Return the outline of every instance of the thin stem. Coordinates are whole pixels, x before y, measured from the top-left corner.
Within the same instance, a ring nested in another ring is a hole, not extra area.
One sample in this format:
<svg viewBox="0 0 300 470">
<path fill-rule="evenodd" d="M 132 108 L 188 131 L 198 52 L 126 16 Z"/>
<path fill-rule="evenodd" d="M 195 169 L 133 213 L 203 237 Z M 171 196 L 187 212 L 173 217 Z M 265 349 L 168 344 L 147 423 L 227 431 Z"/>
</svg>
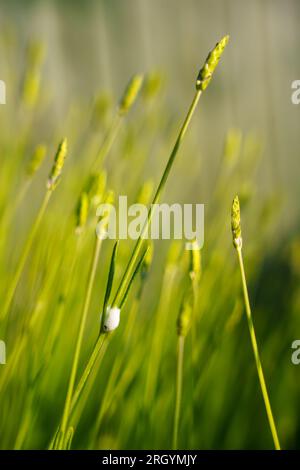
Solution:
<svg viewBox="0 0 300 470">
<path fill-rule="evenodd" d="M 116 138 L 120 128 L 123 116 L 118 111 L 114 118 L 112 123 L 110 127 L 105 136 L 97 155 L 92 164 L 92 170 L 97 170 L 103 163 L 105 158 L 110 151 Z"/>
<path fill-rule="evenodd" d="M 22 185 L 20 190 L 18 193 L 15 203 L 14 207 L 14 211 L 16 211 L 18 208 L 21 202 L 25 197 L 32 183 L 32 178 L 27 178 Z"/>
<path fill-rule="evenodd" d="M 139 309 L 141 301 L 141 296 L 143 291 L 146 278 L 141 280 L 138 292 L 133 300 L 133 303 L 130 309 L 129 316 L 130 321 L 127 322 L 125 327 L 124 334 L 125 339 L 126 337 L 126 342 L 123 348 L 123 356 L 119 355 L 117 360 L 115 360 L 111 372 L 98 414 L 96 421 L 95 428 L 97 435 L 99 434 L 98 430 L 100 429 L 101 423 L 106 410 L 110 407 L 112 397 L 117 394 L 117 388 L 121 381 L 121 377 L 118 381 L 118 376 L 124 362 L 125 353 L 129 350 L 129 346 L 131 343 L 132 332 L 135 324 L 135 320 L 137 316 Z"/>
<path fill-rule="evenodd" d="M 107 335 L 101 334 L 98 339 L 87 364 L 75 390 L 73 396 L 71 404 L 71 413 L 73 413 L 77 404 L 81 394 L 90 375 L 92 371 L 98 357 L 98 356 L 102 350 L 103 354 L 105 350 L 104 345 L 108 343 L 107 339 Z"/>
<path fill-rule="evenodd" d="M 10 306 L 12 301 L 19 281 L 30 251 L 33 241 L 40 225 L 51 196 L 53 190 L 47 190 L 39 211 L 28 237 L 22 253 L 17 265 L 13 278 L 8 290 L 4 307 L 2 315 L 1 320 L 5 319 L 9 312 Z"/>
<path fill-rule="evenodd" d="M 185 336 L 178 336 L 177 351 L 177 359 L 176 382 L 176 395 L 175 402 L 174 417 L 173 438 L 173 442 L 172 446 L 173 450 L 176 450 L 178 446 L 178 434 L 180 414 L 182 391 L 183 365 L 184 349 Z"/>
<path fill-rule="evenodd" d="M 14 368 L 17 367 L 19 359 L 24 347 L 26 346 L 31 332 L 36 324 L 36 322 L 40 317 L 37 313 L 40 303 L 43 302 L 47 293 L 47 282 L 43 285 L 43 289 L 36 301 L 34 309 L 29 321 L 28 327 L 15 341 L 14 346 L 11 350 L 10 356 L 10 360 L 6 367 L 4 372 L 1 376 L 0 383 L 0 393 L 10 376 L 9 374 L 13 374 Z M 61 293 L 66 298 L 67 298 L 72 284 L 74 271 L 81 242 L 81 237 L 78 237 L 75 246 L 75 253 L 74 251 L 66 283 Z M 57 313 L 52 332 L 49 336 L 49 343 L 53 345 L 59 332 L 61 326 L 61 322 L 66 304 L 67 303 L 58 301 L 57 306 Z M 47 348 L 47 342 L 45 346 Z"/>
<path fill-rule="evenodd" d="M 12 205 L 12 207 L 9 206 L 5 206 L 5 209 L 2 216 L 3 220 L 1 219 L 0 218 L 1 224 L 6 225 L 6 227 L 9 227 L 13 215 L 17 210 L 18 209 L 21 202 L 22 202 L 26 195 L 29 189 L 32 182 L 32 178 L 27 178 L 22 184 Z"/>
<path fill-rule="evenodd" d="M 175 287 L 174 284 L 176 271 L 172 266 L 168 266 L 164 274 L 159 302 L 156 314 L 153 320 L 154 325 L 149 348 L 149 358 L 146 375 L 146 381 L 144 394 L 145 406 L 153 401 L 154 394 L 157 386 L 158 374 L 160 370 L 152 365 L 161 363 L 162 357 L 162 349 L 164 344 L 163 337 L 168 328 L 168 314 L 173 293 Z"/>
<path fill-rule="evenodd" d="M 245 306 L 249 330 L 257 371 L 262 393 L 267 415 L 272 436 L 274 444 L 276 450 L 280 450 L 280 445 L 276 427 L 272 411 L 267 389 L 265 381 L 258 348 L 252 316 L 248 292 L 243 260 L 242 252 L 242 248 L 237 248 L 240 269 L 241 273 Z"/>
<path fill-rule="evenodd" d="M 154 205 L 157 203 L 163 190 L 181 143 L 184 137 L 201 95 L 201 90 L 196 90 L 194 97 L 189 109 L 174 146 L 157 189 L 151 205 L 150 206 L 147 219 L 143 227 L 125 271 L 112 303 L 113 306 L 119 306 L 126 290 L 126 287 L 133 273 L 135 264 L 139 255 L 146 231 L 152 218 Z"/>
<path fill-rule="evenodd" d="M 99 257 L 101 248 L 102 240 L 97 237 L 95 241 L 94 249 L 87 286 L 85 299 L 82 312 L 77 338 L 73 360 L 72 365 L 68 387 L 65 403 L 61 425 L 61 431 L 63 437 L 67 429 L 71 406 L 72 399 L 76 377 L 82 344 L 84 331 L 91 299 L 91 296 L 95 278 Z"/>
<path fill-rule="evenodd" d="M 175 144 L 168 161 L 164 172 L 149 210 L 148 214 L 148 218 L 142 230 L 124 274 L 114 299 L 111 305 L 118 305 L 122 300 L 123 296 L 126 291 L 127 285 L 134 271 L 134 266 L 139 254 L 139 253 L 147 227 L 151 219 L 153 210 L 152 205 L 158 202 L 161 193 L 163 189 L 169 174 L 180 145 L 185 134 L 198 102 L 201 95 L 201 90 L 196 90 L 194 97 Z M 103 334 L 100 334 L 96 342 L 90 357 L 77 386 L 70 406 L 68 402 L 68 408 L 73 410 L 93 368 L 104 343 L 104 341 L 107 335 Z"/>
<path fill-rule="evenodd" d="M 107 348 L 103 347 L 109 343 L 104 341 L 108 336 L 103 334 L 99 336 L 97 341 L 90 357 L 82 375 L 74 391 L 71 402 L 69 413 L 69 420 L 73 415 L 75 410 L 82 392 L 97 360 L 102 351 L 102 358 L 106 349 Z M 61 428 L 57 428 L 55 433 L 49 445 L 48 449 L 53 449 L 55 440 Z"/>
</svg>

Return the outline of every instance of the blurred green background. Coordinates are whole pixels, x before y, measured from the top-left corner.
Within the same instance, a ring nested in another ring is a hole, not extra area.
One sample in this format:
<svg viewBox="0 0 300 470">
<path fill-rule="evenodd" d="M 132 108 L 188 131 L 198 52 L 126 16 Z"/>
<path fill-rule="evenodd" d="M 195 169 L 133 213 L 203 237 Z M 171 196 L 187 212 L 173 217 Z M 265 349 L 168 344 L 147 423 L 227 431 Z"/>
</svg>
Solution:
<svg viewBox="0 0 300 470">
<path fill-rule="evenodd" d="M 245 261 L 258 340 L 278 430 L 284 448 L 300 448 L 300 368 L 291 363 L 291 342 L 300 337 L 300 270 L 298 137 L 300 108 L 291 103 L 291 81 L 300 79 L 299 38 L 300 6 L 298 0 L 277 1 L 197 0 L 9 1 L 0 1 L 0 79 L 6 82 L 8 104 L 0 106 L 0 200 L 1 226 L 0 253 L 1 264 L 0 293 L 4 299 L 20 253 L 41 201 L 49 168 L 59 140 L 66 135 L 69 142 L 69 154 L 64 172 L 39 231 L 14 298 L 8 329 L 0 328 L 0 338 L 7 342 L 7 365 L 0 365 L 0 448 L 46 448 L 58 424 L 63 407 L 92 246 L 93 227 L 90 223 L 77 263 L 59 327 L 55 328 L 57 311 L 74 253 L 74 209 L 92 158 L 110 127 L 119 99 L 128 80 L 134 73 L 155 74 L 158 88 L 147 95 L 146 87 L 125 120 L 104 165 L 108 178 L 108 187 L 135 202 L 144 181 L 151 179 L 157 184 L 194 91 L 196 76 L 208 52 L 223 35 L 230 34 L 230 42 L 209 88 L 204 94 L 168 182 L 163 200 L 169 202 L 196 202 L 205 203 L 205 243 L 202 252 L 202 277 L 194 324 L 187 340 L 179 442 L 181 448 L 272 448 L 272 443 L 257 379 L 242 303 L 240 279 L 230 231 L 230 206 L 236 192 L 241 198 Z M 136 285 L 127 302 L 120 326 L 113 338 L 76 415 L 73 448 L 169 448 L 171 443 L 176 355 L 176 322 L 186 264 L 184 253 L 170 255 L 170 242 L 155 242 L 153 262 L 140 299 Z M 104 242 L 86 330 L 80 367 L 81 371 L 97 335 L 112 243 Z M 47 158 L 25 195 L 18 200 L 30 156 L 39 142 L 47 146 Z M 36 99 L 26 98 L 24 88 L 27 73 L 37 73 L 39 84 Z M 132 247 L 132 242 L 121 242 L 117 278 L 121 276 Z M 36 69 L 31 71 L 30 47 L 35 42 L 44 51 Z M 25 345 L 10 363 L 11 353 L 24 337 Z M 32 328 L 29 320 L 35 315 L 39 317 Z"/>
</svg>

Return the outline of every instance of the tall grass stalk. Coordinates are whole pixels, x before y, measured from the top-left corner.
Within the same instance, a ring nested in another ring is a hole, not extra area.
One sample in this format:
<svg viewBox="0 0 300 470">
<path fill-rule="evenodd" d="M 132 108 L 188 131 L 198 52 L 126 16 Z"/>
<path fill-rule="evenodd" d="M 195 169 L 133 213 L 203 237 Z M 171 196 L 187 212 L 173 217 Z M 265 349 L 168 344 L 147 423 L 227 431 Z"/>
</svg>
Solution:
<svg viewBox="0 0 300 470">
<path fill-rule="evenodd" d="M 200 89 L 197 89 L 177 139 L 166 166 L 152 202 L 149 209 L 146 223 L 145 223 L 135 246 L 120 283 L 112 303 L 113 306 L 118 306 L 126 290 L 129 280 L 131 277 L 141 249 L 147 229 L 151 221 L 153 214 L 153 206 L 158 203 L 162 192 L 164 188 L 178 151 L 183 140 L 193 115 L 196 108 L 202 92 Z"/>
<path fill-rule="evenodd" d="M 60 429 L 61 435 L 61 439 L 59 443 L 59 448 L 63 447 L 65 433 L 66 433 L 71 408 L 71 404 L 78 367 L 84 332 L 91 299 L 92 292 L 102 244 L 102 239 L 96 237 L 94 247 L 86 291 L 77 337 L 68 386 L 68 387 Z"/>
<path fill-rule="evenodd" d="M 133 300 L 124 330 L 124 336 L 125 340 L 122 348 L 123 354 L 118 356 L 114 362 L 99 410 L 95 426 L 96 434 L 98 434 L 105 412 L 110 406 L 112 401 L 116 395 L 118 386 L 122 386 L 122 379 L 117 380 L 119 373 L 126 362 L 128 368 L 130 364 L 126 360 L 126 354 L 132 345 L 133 340 L 132 338 L 133 330 L 135 326 L 136 318 L 140 309 L 141 299 L 148 276 L 153 257 L 153 246 L 151 243 L 149 249 L 143 261 L 139 275 L 139 285 Z M 144 199 L 145 203 L 148 198 L 143 189 L 148 189 L 148 182 L 143 187 L 138 200 L 139 202 Z M 129 368 L 133 372 L 134 366 Z"/>
<path fill-rule="evenodd" d="M 185 340 L 185 336 L 178 336 L 177 343 L 177 357 L 176 380 L 176 395 L 175 406 L 174 419 L 173 436 L 172 447 L 174 450 L 177 449 L 178 443 L 178 434 L 180 413 L 182 392 L 183 370 L 184 348 Z"/>
<path fill-rule="evenodd" d="M 143 76 L 137 74 L 132 77 L 127 85 L 121 98 L 118 106 L 117 111 L 101 145 L 100 149 L 97 154 L 92 164 L 91 170 L 94 171 L 98 169 L 103 163 L 105 158 L 110 151 L 115 141 L 121 126 L 123 120 L 133 105 L 136 100 L 141 88 L 143 81 Z"/>
<path fill-rule="evenodd" d="M 118 308 L 122 303 L 127 292 L 129 283 L 133 276 L 135 271 L 135 266 L 141 250 L 147 228 L 152 218 L 153 212 L 153 205 L 158 203 L 159 199 L 167 181 L 168 177 L 181 144 L 184 138 L 198 103 L 203 90 L 207 87 L 212 77 L 212 75 L 227 44 L 229 37 L 225 36 L 216 46 L 208 56 L 198 75 L 196 83 L 196 91 L 181 128 L 174 146 L 167 163 L 149 210 L 147 220 L 143 227 L 118 288 L 111 304 L 113 308 Z M 97 359 L 97 356 L 101 349 L 107 335 L 102 330 L 96 342 L 87 364 L 76 388 L 73 399 L 74 406 L 81 393 Z"/>
<path fill-rule="evenodd" d="M 59 433 L 59 438 L 55 445 L 59 448 L 65 448 L 65 437 L 68 425 L 72 404 L 72 400 L 78 367 L 82 345 L 84 332 L 91 300 L 92 292 L 94 284 L 103 238 L 103 233 L 96 233 L 88 278 L 84 302 L 80 319 L 72 365 L 64 407 Z M 88 215 L 88 196 L 84 191 L 81 195 L 77 209 L 77 222 L 76 233 L 80 234 L 85 226 Z M 112 202 L 114 196 L 112 192 L 108 192 L 106 198 L 107 203 Z M 105 230 L 105 225 L 103 225 L 100 230 Z"/>
<path fill-rule="evenodd" d="M 28 237 L 20 257 L 12 279 L 6 295 L 6 298 L 4 306 L 1 317 L 1 321 L 5 319 L 9 312 L 10 306 L 12 301 L 19 281 L 31 248 L 33 242 L 42 220 L 50 199 L 51 195 L 51 190 L 47 189 L 46 193 L 43 200 L 37 216 L 32 226 Z"/>
<path fill-rule="evenodd" d="M 6 299 L 0 320 L 4 320 L 7 316 L 18 284 L 29 254 L 31 248 L 36 234 L 39 228 L 46 210 L 52 194 L 59 180 L 66 156 L 67 150 L 67 142 L 64 138 L 59 145 L 55 157 L 53 166 L 48 179 L 46 192 L 41 205 L 37 216 L 33 224 L 19 260 L 13 277 L 7 292 Z"/>
<path fill-rule="evenodd" d="M 181 304 L 177 321 L 177 332 L 178 336 L 177 343 L 177 359 L 176 376 L 175 399 L 174 415 L 173 438 L 172 443 L 174 451 L 178 446 L 178 437 L 180 413 L 183 382 L 184 349 L 185 343 L 185 339 L 189 331 L 192 324 L 195 307 L 197 303 L 199 284 L 201 276 L 201 260 L 200 249 L 196 241 L 195 244 L 194 249 L 190 251 L 189 273 L 188 274 L 189 282 L 184 293 L 183 299 Z"/>
<path fill-rule="evenodd" d="M 276 426 L 273 415 L 263 371 L 256 338 L 255 330 L 253 322 L 251 309 L 245 272 L 242 251 L 242 240 L 240 218 L 240 206 L 238 196 L 236 196 L 233 201 L 232 208 L 231 221 L 234 247 L 237 252 L 240 270 L 242 282 L 244 300 L 247 319 L 251 342 L 255 360 L 258 376 L 268 420 L 275 448 L 277 450 L 281 449 Z"/>
<path fill-rule="evenodd" d="M 51 357 L 59 332 L 61 329 L 61 324 L 66 306 L 68 297 L 74 280 L 74 273 L 79 254 L 81 250 L 82 242 L 82 228 L 78 223 L 78 219 L 75 233 L 76 235 L 75 245 L 72 249 L 72 258 L 64 278 L 65 281 L 58 296 L 55 308 L 56 313 L 51 324 L 52 328 L 48 335 L 43 350 L 43 356 Z M 40 315 L 39 308 L 39 304 L 46 301 L 47 297 L 53 288 L 53 278 L 58 275 L 56 269 L 47 279 L 35 303 L 32 313 L 29 318 L 27 326 L 16 339 L 10 354 L 10 360 L 5 369 L 5 373 L 1 375 L 0 382 L 0 392 L 2 390 L 17 366 L 22 352 L 28 344 L 28 341 L 33 333 L 38 321 L 42 322 L 46 319 Z M 83 223 L 81 219 L 81 224 Z"/>
<path fill-rule="evenodd" d="M 225 36 L 209 54 L 205 62 L 198 75 L 196 83 L 196 90 L 195 94 L 177 138 L 156 191 L 152 203 L 149 208 L 147 221 L 144 225 L 127 266 L 112 304 L 114 306 L 120 305 L 120 300 L 123 296 L 126 289 L 127 284 L 133 273 L 135 264 L 139 255 L 145 234 L 153 216 L 153 208 L 159 201 L 177 154 L 184 138 L 202 93 L 207 87 L 212 77 L 212 75 L 229 40 L 229 36 Z"/>
<path fill-rule="evenodd" d="M 26 354 L 26 348 L 28 345 L 28 341 L 34 331 L 34 329 L 37 325 L 37 320 L 40 319 L 40 308 L 41 302 L 45 301 L 49 294 L 49 290 L 53 289 L 53 282 L 54 278 L 57 274 L 57 270 L 55 268 L 47 280 L 47 281 L 44 285 L 36 301 L 32 311 L 31 317 L 26 328 L 19 333 L 10 349 L 10 359 L 3 370 L 0 377 L 0 393 L 2 393 L 4 388 L 6 387 L 11 379 L 14 375 L 20 363 L 21 358 L 23 353 Z"/>
<path fill-rule="evenodd" d="M 161 364 L 165 336 L 165 332 L 168 328 L 169 314 L 172 305 L 173 293 L 178 288 L 177 277 L 179 271 L 178 267 L 180 254 L 181 254 L 181 244 L 175 241 L 171 243 L 166 260 L 166 265 L 161 285 L 161 290 L 160 297 L 156 312 L 153 321 L 153 332 L 150 337 L 149 354 L 149 359 L 147 367 L 144 396 L 144 406 L 147 407 L 152 403 L 157 385 L 159 370 L 158 364 Z M 153 364 L 157 365 L 154 368 Z"/>
<path fill-rule="evenodd" d="M 96 361 L 99 360 L 100 352 L 102 358 L 108 345 L 108 334 L 104 333 L 106 331 L 112 331 L 110 330 L 105 330 L 105 323 L 106 315 L 102 314 L 100 332 L 87 364 L 81 377 L 74 391 L 74 393 L 69 405 L 69 415 L 71 416 L 75 409 L 79 399 L 88 380 L 94 369 Z M 144 267 L 149 261 L 150 244 L 144 251 L 139 261 L 131 279 L 128 287 L 121 302 L 121 308 L 123 307 L 128 295 L 131 286 L 137 274 L 141 270 L 146 268 Z M 64 435 L 60 428 L 56 432 L 54 437 L 51 442 L 49 447 L 50 449 L 57 448 L 66 448 L 66 443 Z M 104 306 L 106 307 L 108 299 L 107 297 L 107 293 L 112 287 L 113 276 L 115 261 L 116 249 L 118 245 L 118 241 L 114 247 L 111 264 L 110 271 L 108 278 L 107 291 L 105 295 Z M 102 308 L 105 313 L 107 308 Z M 115 325 L 113 329 L 114 329 L 119 325 Z M 90 379 L 90 386 L 92 381 Z"/>
<path fill-rule="evenodd" d="M 1 225 L 8 227 L 14 214 L 25 197 L 32 183 L 35 174 L 41 165 L 43 161 L 46 154 L 46 149 L 45 145 L 38 145 L 35 149 L 31 157 L 26 169 L 26 173 L 25 177 L 20 185 L 19 184 L 18 192 L 14 198 L 11 205 L 6 206 L 3 213 L 0 218 Z"/>
</svg>

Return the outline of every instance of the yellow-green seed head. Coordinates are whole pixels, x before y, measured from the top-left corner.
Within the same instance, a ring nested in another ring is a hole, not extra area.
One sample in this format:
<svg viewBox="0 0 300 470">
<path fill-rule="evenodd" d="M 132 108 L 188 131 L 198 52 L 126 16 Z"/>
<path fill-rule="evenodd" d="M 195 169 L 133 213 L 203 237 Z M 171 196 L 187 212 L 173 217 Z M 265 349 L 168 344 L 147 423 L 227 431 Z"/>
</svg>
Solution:
<svg viewBox="0 0 300 470">
<path fill-rule="evenodd" d="M 92 121 L 93 125 L 98 126 L 103 124 L 103 122 L 106 122 L 111 110 L 112 106 L 112 101 L 113 103 L 112 96 L 107 92 L 103 92 L 96 96 L 93 105 L 92 117 Z"/>
<path fill-rule="evenodd" d="M 124 114 L 128 112 L 128 111 L 134 103 L 137 97 L 142 85 L 143 81 L 143 76 L 141 75 L 134 75 L 129 82 L 122 97 L 120 101 L 119 108 L 119 112 L 120 114 Z"/>
<path fill-rule="evenodd" d="M 41 144 L 36 147 L 30 160 L 27 167 L 27 176 L 32 177 L 39 168 L 43 161 L 45 157 L 46 153 L 46 146 Z"/>
<path fill-rule="evenodd" d="M 195 249 L 190 250 L 190 275 L 192 279 L 195 279 L 200 280 L 201 275 L 202 271 L 201 260 L 201 250 L 198 246 L 198 242 L 196 240 L 195 242 L 194 242 L 196 245 Z"/>
<path fill-rule="evenodd" d="M 107 175 L 105 171 L 101 171 L 103 172 L 93 174 L 90 179 L 88 187 L 88 192 L 91 202 L 94 207 L 98 206 L 101 202 L 103 198 L 106 185 L 107 177 Z"/>
<path fill-rule="evenodd" d="M 45 52 L 45 48 L 43 43 L 39 41 L 33 41 L 28 45 L 27 52 L 27 66 L 23 86 L 22 95 L 22 99 L 24 103 L 27 107 L 32 108 L 36 103 L 39 96 L 41 77 L 41 68 L 44 58 Z"/>
<path fill-rule="evenodd" d="M 237 249 L 241 249 L 242 247 L 241 224 L 240 211 L 240 205 L 238 196 L 236 196 L 233 200 L 231 214 L 231 224 L 233 240 L 234 247 Z"/>
<path fill-rule="evenodd" d="M 40 87 L 40 73 L 35 71 L 30 71 L 26 76 L 25 78 L 23 90 L 23 96 L 22 98 L 24 103 L 27 107 L 32 108 L 36 103 L 39 95 Z"/>
<path fill-rule="evenodd" d="M 106 234 L 107 227 L 109 223 L 111 213 L 111 209 L 113 206 L 115 198 L 115 193 L 111 190 L 106 193 L 103 202 L 98 208 L 96 212 L 96 213 L 98 220 L 96 228 L 96 236 L 100 239 L 104 239 Z M 105 208 L 104 210 L 102 209 Z"/>
<path fill-rule="evenodd" d="M 115 200 L 115 194 L 113 190 L 108 190 L 104 198 L 104 204 L 109 204 L 113 205 Z"/>
<path fill-rule="evenodd" d="M 147 100 L 152 98 L 156 96 L 160 90 L 160 89 L 162 85 L 162 77 L 159 73 L 155 72 L 152 72 L 145 77 L 145 80 L 143 88 L 142 93 L 143 98 Z"/>
<path fill-rule="evenodd" d="M 76 210 L 76 233 L 80 234 L 83 230 L 86 224 L 87 218 L 88 218 L 89 206 L 89 200 L 88 196 L 86 192 L 82 192 L 80 196 L 78 204 Z"/>
<path fill-rule="evenodd" d="M 153 241 L 149 240 L 148 243 L 146 252 L 143 258 L 143 259 L 140 271 L 141 277 L 142 279 L 146 279 L 146 277 L 147 277 L 152 263 L 153 257 L 154 248 Z"/>
<path fill-rule="evenodd" d="M 234 164 L 240 154 L 242 142 L 242 133 L 240 129 L 232 128 L 233 129 L 229 129 L 226 135 L 225 139 L 223 155 L 224 160 L 226 164 Z"/>
<path fill-rule="evenodd" d="M 137 203 L 140 204 L 147 205 L 150 201 L 151 197 L 153 193 L 153 189 L 154 187 L 153 182 L 150 178 L 149 180 L 145 181 L 141 187 L 138 194 L 137 199 Z"/>
<path fill-rule="evenodd" d="M 45 55 L 45 44 L 42 42 L 38 40 L 32 40 L 28 45 L 27 49 L 27 53 L 28 67 L 32 69 L 32 68 L 36 68 L 40 67 L 43 62 Z"/>
<path fill-rule="evenodd" d="M 204 65 L 201 69 L 198 75 L 196 83 L 196 89 L 203 91 L 206 89 L 209 84 L 213 74 L 217 66 L 221 56 L 229 40 L 229 36 L 227 35 L 218 42 L 215 47 L 208 55 Z"/>
<path fill-rule="evenodd" d="M 177 334 L 180 336 L 186 336 L 189 330 L 191 325 L 192 313 L 192 305 L 189 299 L 185 299 L 181 307 L 177 320 Z"/>
<path fill-rule="evenodd" d="M 145 269 L 146 267 L 147 271 L 152 263 L 153 258 L 154 246 L 152 241 L 149 241 L 148 248 L 145 256 L 143 262 L 144 267 Z"/>
<path fill-rule="evenodd" d="M 68 139 L 64 138 L 59 145 L 56 153 L 53 166 L 50 172 L 47 185 L 48 189 L 54 189 L 59 179 L 65 162 L 67 151 L 67 140 Z"/>
</svg>

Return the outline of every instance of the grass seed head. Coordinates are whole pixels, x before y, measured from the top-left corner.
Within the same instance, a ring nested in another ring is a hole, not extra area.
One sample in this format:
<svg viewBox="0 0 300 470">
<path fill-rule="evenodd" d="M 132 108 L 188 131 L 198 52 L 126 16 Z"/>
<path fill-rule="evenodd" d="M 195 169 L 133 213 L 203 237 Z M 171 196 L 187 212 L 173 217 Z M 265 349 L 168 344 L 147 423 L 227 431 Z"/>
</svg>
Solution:
<svg viewBox="0 0 300 470">
<path fill-rule="evenodd" d="M 187 286 L 186 286 L 182 302 L 180 308 L 177 320 L 177 334 L 184 337 L 186 336 L 190 328 L 192 321 L 192 317 L 193 311 L 197 302 L 197 294 L 201 277 L 202 270 L 201 261 L 201 250 L 197 241 L 198 240 L 194 240 L 193 245 L 194 245 L 193 249 L 188 252 L 189 259 L 188 272 L 189 276 L 188 279 L 189 281 Z"/>
<path fill-rule="evenodd" d="M 134 103 L 137 97 L 142 85 L 143 81 L 143 76 L 141 75 L 134 75 L 129 82 L 122 97 L 120 101 L 119 108 L 119 112 L 121 115 L 126 114 Z"/>
<path fill-rule="evenodd" d="M 242 133 L 240 129 L 232 128 L 230 129 L 229 129 L 226 135 L 224 146 L 223 156 L 225 164 L 233 165 L 235 164 L 239 156 L 241 151 L 242 141 Z"/>
<path fill-rule="evenodd" d="M 64 165 L 66 157 L 67 151 L 67 140 L 68 139 L 64 138 L 59 145 L 56 153 L 53 166 L 50 172 L 47 185 L 48 189 L 49 189 L 53 190 L 56 186 L 59 179 L 61 175 L 62 169 Z"/>
<path fill-rule="evenodd" d="M 149 269 L 150 265 L 152 264 L 154 249 L 154 245 L 152 241 L 150 240 L 148 244 L 148 248 L 145 256 L 143 261 L 143 265 Z"/>
<path fill-rule="evenodd" d="M 148 247 L 141 266 L 141 275 L 142 279 L 145 279 L 148 275 L 150 267 L 152 263 L 154 250 L 154 245 L 152 240 L 149 240 L 148 245 Z"/>
<path fill-rule="evenodd" d="M 45 44 L 42 42 L 38 40 L 33 40 L 28 44 L 26 53 L 27 57 L 28 67 L 32 69 L 33 68 L 39 68 L 42 64 L 44 60 L 45 56 Z"/>
<path fill-rule="evenodd" d="M 159 73 L 155 72 L 153 72 L 148 74 L 145 78 L 144 87 L 143 85 L 142 95 L 145 100 L 149 100 L 155 97 L 159 92 L 161 88 L 162 84 L 162 77 Z"/>
<path fill-rule="evenodd" d="M 109 93 L 105 92 L 102 92 L 96 96 L 93 103 L 93 107 L 91 119 L 93 125 L 97 128 L 104 123 L 106 123 L 110 114 L 110 112 L 112 108 L 112 101 L 113 103 L 112 97 Z"/>
<path fill-rule="evenodd" d="M 23 101 L 28 108 L 32 108 L 37 102 L 38 96 L 39 96 L 40 84 L 40 73 L 35 71 L 33 71 L 27 74 L 24 84 L 23 95 Z"/>
<path fill-rule="evenodd" d="M 229 40 L 229 36 L 227 35 L 218 42 L 215 47 L 208 55 L 204 65 L 201 69 L 198 75 L 196 83 L 196 89 L 203 91 L 206 89 L 209 84 L 213 74 L 217 66 L 221 56 Z"/>
<path fill-rule="evenodd" d="M 105 171 L 101 171 L 103 172 L 96 173 L 91 175 L 88 185 L 87 190 L 91 203 L 94 207 L 98 206 L 101 202 L 103 199 L 105 188 L 106 187 L 107 175 Z"/>
<path fill-rule="evenodd" d="M 41 76 L 41 69 L 44 58 L 45 53 L 45 49 L 44 44 L 38 41 L 34 41 L 29 44 L 27 51 L 27 69 L 25 75 L 22 94 L 22 100 L 28 108 L 33 107 L 36 103 L 39 95 Z"/>
<path fill-rule="evenodd" d="M 231 214 L 231 224 L 233 240 L 234 247 L 237 249 L 241 249 L 242 247 L 241 224 L 240 211 L 240 205 L 238 196 L 236 196 L 233 200 Z"/>
<path fill-rule="evenodd" d="M 138 193 L 137 198 L 137 203 L 140 204 L 146 205 L 149 204 L 152 194 L 153 196 L 153 191 L 154 185 L 152 180 L 150 179 L 146 181 L 145 181 L 141 187 Z"/>
<path fill-rule="evenodd" d="M 177 320 L 177 332 L 178 336 L 183 336 L 183 337 L 187 336 L 189 330 L 191 325 L 192 311 L 192 304 L 190 296 L 188 294 L 183 300 Z"/>
<path fill-rule="evenodd" d="M 86 192 L 82 192 L 80 196 L 78 204 L 76 210 L 76 233 L 78 234 L 82 233 L 83 230 L 86 224 L 86 223 L 88 216 L 89 204 L 89 200 L 88 196 Z"/>
<path fill-rule="evenodd" d="M 115 194 L 113 190 L 108 190 L 105 195 L 103 203 L 106 204 L 113 205 L 115 200 Z"/>
<path fill-rule="evenodd" d="M 96 228 L 96 236 L 100 239 L 105 239 L 106 235 L 107 227 L 109 223 L 111 212 L 111 208 L 114 203 L 115 198 L 115 194 L 112 190 L 108 190 L 103 200 L 103 206 L 105 206 L 105 210 L 103 211 L 100 207 L 100 211 L 99 213 L 99 208 L 97 209 L 96 214 L 98 220 Z"/>
<path fill-rule="evenodd" d="M 44 159 L 46 154 L 46 146 L 41 144 L 36 147 L 28 164 L 27 169 L 27 176 L 32 177 L 36 172 L 38 170 Z"/>
<path fill-rule="evenodd" d="M 195 249 L 190 250 L 190 275 L 193 281 L 194 278 L 195 279 L 200 280 L 201 275 L 202 271 L 201 256 L 201 250 L 198 245 L 198 241 L 194 242 L 196 245 Z"/>
</svg>

